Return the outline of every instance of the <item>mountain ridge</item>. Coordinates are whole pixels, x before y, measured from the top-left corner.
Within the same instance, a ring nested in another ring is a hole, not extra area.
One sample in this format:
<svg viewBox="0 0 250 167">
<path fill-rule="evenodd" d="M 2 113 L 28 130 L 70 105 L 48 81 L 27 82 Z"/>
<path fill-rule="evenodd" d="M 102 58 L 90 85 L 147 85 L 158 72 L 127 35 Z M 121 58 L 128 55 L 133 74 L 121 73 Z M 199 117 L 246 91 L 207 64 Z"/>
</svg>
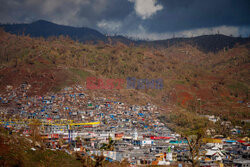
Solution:
<svg viewBox="0 0 250 167">
<path fill-rule="evenodd" d="M 57 37 L 61 35 L 68 36 L 74 40 L 78 40 L 82 42 L 96 40 L 94 41 L 100 40 L 105 41 L 106 39 L 105 35 L 93 29 L 85 27 L 76 27 L 61 25 L 53 23 L 48 21 L 43 20 L 39 20 L 28 24 L 1 24 L 0 27 L 4 27 L 2 28 L 7 32 L 14 34 L 20 34 L 29 35 L 32 37 L 42 37 L 47 38 L 51 36 L 55 36 Z"/>
<path fill-rule="evenodd" d="M 107 43 L 115 43 L 120 42 L 129 45 L 129 44 L 138 45 L 144 45 L 152 47 L 165 47 L 163 48 L 169 47 L 175 45 L 189 44 L 199 49 L 204 52 L 217 52 L 223 49 L 228 49 L 232 48 L 237 44 L 245 44 L 250 42 L 250 38 L 234 37 L 220 34 L 210 35 L 205 35 L 187 38 L 180 37 L 176 38 L 160 40 L 149 41 L 145 40 L 134 40 L 127 37 L 121 35 L 111 36 L 107 36 L 96 30 L 91 28 L 83 27 L 76 27 L 56 24 L 45 20 L 39 20 L 29 24 L 25 23 L 26 24 L 0 24 L 0 26 L 7 32 L 18 35 L 19 34 L 29 35 L 32 37 L 42 37 L 47 38 L 51 36 L 59 37 L 61 35 L 65 36 L 69 36 L 71 39 L 79 41 L 84 43 L 88 42 L 92 42 L 97 43 L 101 41 Z"/>
</svg>

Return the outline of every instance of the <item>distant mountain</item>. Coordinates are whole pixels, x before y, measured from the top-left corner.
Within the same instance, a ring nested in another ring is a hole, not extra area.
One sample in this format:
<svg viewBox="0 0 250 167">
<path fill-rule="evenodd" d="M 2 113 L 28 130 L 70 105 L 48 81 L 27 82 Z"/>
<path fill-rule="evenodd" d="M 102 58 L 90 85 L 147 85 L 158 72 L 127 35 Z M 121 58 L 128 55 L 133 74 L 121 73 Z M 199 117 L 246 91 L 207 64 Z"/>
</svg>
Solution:
<svg viewBox="0 0 250 167">
<path fill-rule="evenodd" d="M 112 39 L 112 43 L 121 42 L 125 44 L 130 44 L 132 43 L 136 45 L 143 45 L 157 47 L 169 47 L 174 45 L 189 44 L 205 52 L 216 52 L 223 49 L 231 48 L 237 44 L 244 44 L 250 42 L 250 38 L 232 37 L 219 34 L 213 35 L 205 35 L 196 37 L 188 38 L 175 38 L 163 40 L 150 41 L 140 40 L 132 40 L 121 35 L 115 36 L 110 36 L 108 37 L 101 33 L 96 30 L 90 28 L 82 27 L 81 28 L 68 26 L 60 25 L 43 20 L 39 20 L 29 24 L 0 24 L 0 27 L 3 27 L 5 31 L 14 34 L 22 34 L 29 35 L 32 37 L 42 37 L 46 38 L 50 36 L 57 36 L 57 37 L 61 35 L 68 36 L 74 40 L 79 40 L 77 41 L 84 42 L 90 41 L 97 42 L 99 41 L 108 42 L 108 38 Z"/>
<path fill-rule="evenodd" d="M 17 34 L 22 34 L 29 35 L 32 37 L 42 37 L 46 38 L 50 36 L 58 36 L 62 35 L 71 37 L 74 40 L 78 40 L 82 42 L 91 41 L 106 41 L 106 36 L 96 30 L 84 27 L 79 28 L 75 27 L 60 25 L 43 20 L 38 20 L 38 21 L 28 24 L 1 24 L 0 27 L 3 27 L 5 31 L 10 33 Z"/>
<path fill-rule="evenodd" d="M 159 47 L 159 46 L 164 47 L 169 47 L 174 45 L 189 44 L 195 47 L 196 47 L 202 51 L 207 52 L 216 52 L 221 50 L 225 48 L 226 49 L 232 48 L 237 44 L 245 44 L 249 42 L 250 42 L 250 38 L 233 37 L 220 34 L 215 34 L 217 35 L 206 35 L 188 38 L 174 38 L 165 40 L 149 41 L 141 41 L 140 43 L 144 45 Z"/>
<path fill-rule="evenodd" d="M 117 35 L 113 36 L 110 36 L 111 40 L 112 38 L 113 43 L 120 42 L 125 44 L 128 45 L 132 43 L 134 43 L 135 44 L 140 42 L 136 41 L 135 41 L 125 37 L 121 35 Z"/>
</svg>

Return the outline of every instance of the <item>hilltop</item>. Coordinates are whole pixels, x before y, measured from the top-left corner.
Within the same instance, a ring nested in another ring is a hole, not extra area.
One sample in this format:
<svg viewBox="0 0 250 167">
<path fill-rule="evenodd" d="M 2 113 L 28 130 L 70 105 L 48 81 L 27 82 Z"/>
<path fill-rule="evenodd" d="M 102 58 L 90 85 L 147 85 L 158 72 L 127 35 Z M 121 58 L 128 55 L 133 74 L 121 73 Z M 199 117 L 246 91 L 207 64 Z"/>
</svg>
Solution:
<svg viewBox="0 0 250 167">
<path fill-rule="evenodd" d="M 50 22 L 43 20 L 39 20 L 28 24 L 4 24 L 0 25 L 0 27 L 3 27 L 6 32 L 9 32 L 17 35 L 20 34 L 30 35 L 32 37 L 42 37 L 47 38 L 53 36 L 58 37 L 61 35 L 65 36 L 69 36 L 71 39 L 78 40 L 83 42 L 88 41 L 105 41 L 107 40 L 106 36 L 95 30 L 90 28 L 84 27 L 78 28 L 80 27 L 75 27 L 60 25 Z"/>
</svg>

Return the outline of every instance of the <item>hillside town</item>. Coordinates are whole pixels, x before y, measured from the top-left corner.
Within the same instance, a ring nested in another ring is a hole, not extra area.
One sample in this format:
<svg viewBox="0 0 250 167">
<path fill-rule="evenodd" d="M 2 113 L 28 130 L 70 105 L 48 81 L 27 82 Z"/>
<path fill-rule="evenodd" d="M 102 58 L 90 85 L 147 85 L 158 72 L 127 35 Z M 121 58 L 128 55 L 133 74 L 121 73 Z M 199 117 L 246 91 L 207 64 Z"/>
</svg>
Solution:
<svg viewBox="0 0 250 167">
<path fill-rule="evenodd" d="M 180 135 L 169 129 L 164 122 L 160 122 L 161 109 L 155 105 L 148 103 L 144 106 L 138 105 L 129 105 L 125 103 L 108 99 L 103 97 L 92 97 L 87 94 L 83 86 L 78 85 L 65 88 L 57 93 L 49 93 L 44 96 L 29 96 L 27 95 L 31 85 L 27 83 L 24 83 L 16 88 L 10 85 L 6 87 L 5 93 L 0 95 L 1 109 L 1 125 L 12 132 L 18 132 L 24 137 L 29 137 L 33 132 L 31 126 L 34 120 L 38 121 L 39 134 L 43 142 L 49 150 L 63 150 L 69 154 L 77 152 L 83 155 L 103 155 L 109 162 L 126 160 L 132 165 L 166 165 L 179 164 L 180 167 L 184 163 L 189 164 L 190 160 L 190 149 L 188 141 Z M 199 150 L 200 154 L 200 166 L 246 166 L 250 165 L 250 145 L 249 138 L 236 139 L 226 138 L 222 136 L 203 138 L 203 143 Z M 205 115 L 210 121 L 216 122 L 218 118 L 213 116 Z M 240 133 L 240 128 L 234 127 L 230 133 Z M 38 142 L 35 147 L 42 147 Z"/>
</svg>

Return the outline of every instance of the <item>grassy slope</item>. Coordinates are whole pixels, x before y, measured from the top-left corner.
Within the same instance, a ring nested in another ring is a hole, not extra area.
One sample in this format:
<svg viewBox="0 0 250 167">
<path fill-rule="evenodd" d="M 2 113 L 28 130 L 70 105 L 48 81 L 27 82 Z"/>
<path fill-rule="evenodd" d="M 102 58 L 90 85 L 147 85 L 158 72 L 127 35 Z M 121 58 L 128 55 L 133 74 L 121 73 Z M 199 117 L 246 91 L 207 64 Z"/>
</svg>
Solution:
<svg viewBox="0 0 250 167">
<path fill-rule="evenodd" d="M 10 136 L 9 132 L 1 128 L 0 129 L 0 165 L 3 166 L 23 166 L 27 167 L 40 166 L 49 166 L 54 167 L 58 166 L 71 167 L 78 167 L 82 166 L 80 161 L 76 160 L 75 157 L 72 156 L 62 151 L 53 151 L 45 149 L 43 149 L 35 147 L 37 149 L 34 151 L 30 148 L 34 148 L 34 144 L 30 143 L 28 138 L 22 137 L 21 137 L 17 134 L 11 134 Z"/>
<path fill-rule="evenodd" d="M 107 161 L 102 157 L 94 156 L 93 155 L 94 159 L 89 156 L 82 156 L 78 153 L 70 155 L 64 151 L 58 150 L 53 151 L 44 147 L 41 141 L 35 140 L 31 136 L 27 137 L 22 136 L 18 133 L 9 133 L 10 131 L 0 127 L 0 166 L 11 167 L 59 167 L 57 166 L 66 167 L 90 167 L 99 166 L 95 163 L 97 163 L 98 158 L 102 158 L 102 166 L 107 167 L 124 167 L 129 166 L 128 161 L 116 162 L 110 163 L 112 162 Z M 34 143 L 40 143 L 43 147 L 36 147 Z M 36 150 L 31 150 L 34 149 Z"/>
</svg>

